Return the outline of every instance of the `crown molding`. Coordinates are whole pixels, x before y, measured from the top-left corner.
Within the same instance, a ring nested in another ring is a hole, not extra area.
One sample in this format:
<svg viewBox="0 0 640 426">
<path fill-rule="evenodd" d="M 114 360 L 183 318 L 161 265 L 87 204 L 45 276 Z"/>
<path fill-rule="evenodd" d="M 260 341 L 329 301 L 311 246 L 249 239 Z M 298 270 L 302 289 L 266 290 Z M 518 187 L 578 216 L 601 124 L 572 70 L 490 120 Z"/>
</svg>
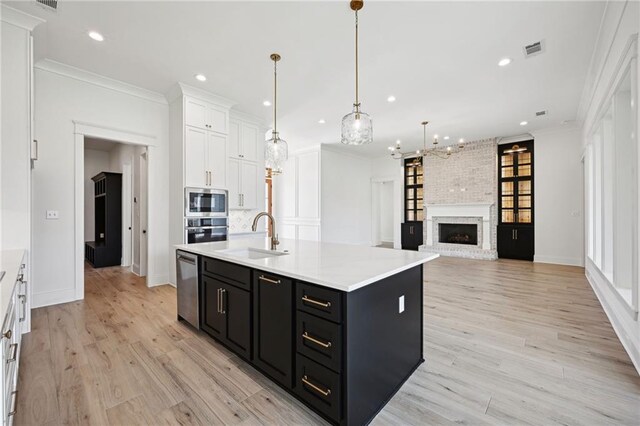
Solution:
<svg viewBox="0 0 640 426">
<path fill-rule="evenodd" d="M 45 59 L 35 63 L 34 68 L 44 71 L 56 74 L 115 91 L 133 96 L 153 102 L 166 105 L 167 101 L 164 95 L 117 80 L 65 64 L 49 59 Z"/>
<path fill-rule="evenodd" d="M 580 123 L 576 121 L 577 122 L 572 122 L 565 125 L 557 126 L 550 127 L 533 131 L 532 130 L 531 135 L 535 138 L 551 134 L 563 133 L 567 132 L 576 131 L 580 131 L 581 129 Z"/>
<path fill-rule="evenodd" d="M 189 96 L 213 103 L 217 105 L 229 109 L 238 102 L 232 100 L 189 85 L 179 82 L 166 93 L 165 98 L 171 104 L 181 96 Z"/>
<path fill-rule="evenodd" d="M 44 19 L 31 15 L 13 8 L 7 6 L 3 4 L 0 4 L 0 15 L 1 21 L 23 28 L 31 32 L 37 25 L 46 22 Z"/>
</svg>

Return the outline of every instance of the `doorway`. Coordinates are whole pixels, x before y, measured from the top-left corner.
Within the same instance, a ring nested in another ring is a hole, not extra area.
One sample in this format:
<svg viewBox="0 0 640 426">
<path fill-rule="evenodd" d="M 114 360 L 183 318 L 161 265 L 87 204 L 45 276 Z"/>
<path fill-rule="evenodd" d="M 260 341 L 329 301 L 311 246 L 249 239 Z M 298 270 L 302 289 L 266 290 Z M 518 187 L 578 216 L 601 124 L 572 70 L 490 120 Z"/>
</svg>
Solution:
<svg viewBox="0 0 640 426">
<path fill-rule="evenodd" d="M 147 135 L 96 125 L 74 121 L 74 143 L 75 206 L 74 210 L 75 272 L 75 300 L 84 299 L 87 244 L 87 233 L 91 233 L 91 225 L 85 222 L 89 187 L 88 180 L 92 179 L 91 170 L 115 171 L 122 179 L 121 185 L 122 197 L 120 224 L 122 234 L 120 262 L 113 262 L 117 268 L 123 268 L 123 271 L 133 271 L 134 255 L 134 234 L 144 232 L 144 237 L 139 239 L 138 252 L 140 256 L 137 263 L 139 274 L 145 277 L 146 285 L 150 285 L 148 275 L 153 277 L 153 272 L 149 266 L 148 256 L 149 234 L 147 233 L 148 213 L 147 209 L 150 184 L 147 177 L 151 162 L 156 142 L 155 136 Z M 134 192 L 136 188 L 134 182 L 139 182 L 138 197 L 140 204 L 138 228 L 135 228 L 134 215 Z M 90 150 L 107 152 L 88 154 L 101 158 L 88 167 L 85 161 L 85 147 Z M 89 265 L 89 271 L 101 271 Z M 95 144 L 103 144 L 102 149 L 96 149 Z"/>
<path fill-rule="evenodd" d="M 401 204 L 400 180 L 393 178 L 373 178 L 372 183 L 372 232 L 371 245 L 374 246 L 388 248 L 400 248 L 400 233 L 401 215 L 402 211 Z"/>
</svg>

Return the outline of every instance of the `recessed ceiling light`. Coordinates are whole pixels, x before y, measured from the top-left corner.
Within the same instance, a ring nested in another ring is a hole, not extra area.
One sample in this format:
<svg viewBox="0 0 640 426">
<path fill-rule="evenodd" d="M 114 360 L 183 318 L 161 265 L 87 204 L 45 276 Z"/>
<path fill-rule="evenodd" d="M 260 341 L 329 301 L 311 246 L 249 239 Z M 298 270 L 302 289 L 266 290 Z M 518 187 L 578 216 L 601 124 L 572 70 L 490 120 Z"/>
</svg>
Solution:
<svg viewBox="0 0 640 426">
<path fill-rule="evenodd" d="M 271 102 L 267 100 L 265 100 L 264 102 L 263 100 L 263 105 L 267 107 L 271 106 Z"/>
<path fill-rule="evenodd" d="M 320 124 L 324 124 L 327 122 L 323 119 L 321 119 L 317 122 Z"/>
<path fill-rule="evenodd" d="M 401 140 L 399 139 L 398 140 L 397 138 L 396 143 L 398 146 L 401 142 Z"/>
<path fill-rule="evenodd" d="M 94 31 L 90 31 L 88 34 L 90 38 L 91 38 L 96 41 L 104 41 L 104 39 L 103 35 L 98 32 Z"/>
<path fill-rule="evenodd" d="M 460 138 L 459 141 L 460 144 L 464 143 L 464 139 L 462 138 Z"/>
<path fill-rule="evenodd" d="M 520 124 L 520 126 L 525 126 L 529 123 L 526 121 L 522 121 L 518 124 Z"/>
<path fill-rule="evenodd" d="M 388 97 L 387 100 L 387 101 L 391 103 L 396 101 L 396 97 L 392 95 Z"/>
<path fill-rule="evenodd" d="M 202 74 L 196 74 L 195 77 L 198 81 L 203 82 L 207 80 L 206 76 Z"/>
<path fill-rule="evenodd" d="M 444 139 L 444 140 L 448 140 L 451 138 L 449 136 L 445 136 Z"/>
<path fill-rule="evenodd" d="M 509 58 L 502 58 L 498 63 L 499 66 L 503 67 L 508 65 L 513 61 Z"/>
</svg>

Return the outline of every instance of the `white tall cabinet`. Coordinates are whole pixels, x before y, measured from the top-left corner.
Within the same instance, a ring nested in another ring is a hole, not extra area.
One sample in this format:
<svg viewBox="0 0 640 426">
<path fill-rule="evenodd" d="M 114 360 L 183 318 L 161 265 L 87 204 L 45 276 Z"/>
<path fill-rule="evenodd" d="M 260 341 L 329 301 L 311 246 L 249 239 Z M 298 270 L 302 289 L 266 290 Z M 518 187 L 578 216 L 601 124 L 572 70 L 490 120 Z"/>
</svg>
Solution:
<svg viewBox="0 0 640 426">
<path fill-rule="evenodd" d="M 7 273 L 0 283 L 0 309 L 2 321 L 1 343 L 2 365 L 0 392 L 0 416 L 4 425 L 11 425 L 16 411 L 16 400 L 19 358 L 21 347 L 21 334 L 30 331 L 31 284 L 29 280 L 30 274 L 31 238 L 31 172 L 33 141 L 33 52 L 32 30 L 43 20 L 0 4 L 1 28 L 0 38 L 1 66 L 0 73 L 1 87 L 0 204 L 0 268 Z"/>
</svg>

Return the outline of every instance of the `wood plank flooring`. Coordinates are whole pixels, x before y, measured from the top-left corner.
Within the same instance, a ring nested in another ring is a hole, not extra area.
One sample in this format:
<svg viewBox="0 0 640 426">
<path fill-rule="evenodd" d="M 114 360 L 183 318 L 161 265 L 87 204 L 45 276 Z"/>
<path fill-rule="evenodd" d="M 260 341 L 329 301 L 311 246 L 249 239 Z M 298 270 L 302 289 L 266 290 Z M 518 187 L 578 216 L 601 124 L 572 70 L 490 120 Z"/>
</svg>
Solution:
<svg viewBox="0 0 640 426">
<path fill-rule="evenodd" d="M 640 380 L 584 277 L 584 269 L 506 260 L 495 262 L 440 258 L 425 266 L 425 356 L 427 360 L 374 420 L 373 425 L 474 424 L 600 425 L 605 424 L 640 425 Z M 142 280 L 118 267 L 86 271 L 85 300 L 33 310 L 32 332 L 23 338 L 16 425 L 102 424 L 125 425 L 150 424 L 325 424 L 320 418 L 216 342 L 176 321 L 176 296 L 174 287 L 162 286 L 148 289 Z"/>
</svg>

